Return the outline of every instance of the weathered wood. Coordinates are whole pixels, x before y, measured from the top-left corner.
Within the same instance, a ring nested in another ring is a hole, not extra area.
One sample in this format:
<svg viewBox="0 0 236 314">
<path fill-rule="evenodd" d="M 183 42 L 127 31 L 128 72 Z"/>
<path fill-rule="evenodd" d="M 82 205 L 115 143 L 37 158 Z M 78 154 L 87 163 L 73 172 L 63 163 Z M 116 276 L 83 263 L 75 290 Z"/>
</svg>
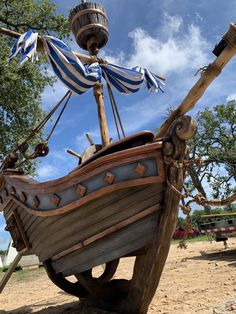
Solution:
<svg viewBox="0 0 236 314">
<path fill-rule="evenodd" d="M 184 171 L 183 162 L 185 158 L 186 150 L 186 145 L 184 141 L 178 138 L 177 132 L 178 134 L 181 123 L 174 123 L 174 127 L 170 128 L 170 134 L 172 138 L 173 149 L 171 156 L 169 153 L 166 158 L 167 167 L 166 167 L 168 186 L 166 190 L 164 206 L 163 210 L 160 212 L 157 221 L 157 228 L 152 243 L 146 248 L 146 252 L 144 255 L 136 257 L 133 276 L 126 294 L 115 300 L 108 301 L 106 298 L 106 287 L 104 287 L 105 298 L 102 297 L 103 287 L 100 287 L 99 299 L 95 296 L 88 285 L 87 289 L 92 296 L 92 300 L 97 306 L 124 314 L 142 314 L 147 313 L 148 307 L 155 292 L 163 269 L 168 252 L 178 213 L 178 205 L 181 193 L 175 191 L 181 191 L 184 177 Z M 188 119 L 184 119 L 184 123 L 192 122 Z M 117 294 L 120 294 L 117 289 Z"/>
<path fill-rule="evenodd" d="M 71 282 L 67 279 L 61 274 L 57 274 L 51 264 L 51 260 L 47 260 L 44 264 L 45 269 L 50 280 L 57 286 L 64 291 L 77 297 L 82 298 L 87 296 L 88 294 L 86 290 L 77 282 L 76 283 L 72 282 Z"/>
<path fill-rule="evenodd" d="M 97 61 L 99 60 L 95 57 L 93 57 L 78 53 L 78 52 L 73 51 L 74 54 L 83 62 L 87 64 L 91 64 Z M 0 34 L 3 34 L 11 37 L 18 38 L 21 34 L 17 32 L 8 29 L 2 28 L 0 28 Z M 38 37 L 38 41 L 37 50 L 40 51 L 44 51 L 43 41 L 42 40 L 41 36 Z"/>
<path fill-rule="evenodd" d="M 146 159 L 149 157 L 155 157 L 157 152 L 162 150 L 162 143 L 152 143 L 152 144 L 119 151 L 97 159 L 83 167 L 79 167 L 64 177 L 44 183 L 36 182 L 28 177 L 11 174 L 3 173 L 4 177 L 6 181 L 9 185 L 14 185 L 16 188 L 21 189 L 26 192 L 30 192 L 36 194 L 45 193 L 45 194 L 58 192 L 75 184 L 79 181 L 84 181 L 98 173 L 102 171 L 106 171 L 112 167 L 115 167 L 124 163 L 133 161 L 138 160 Z M 161 158 L 159 162 L 163 164 L 163 160 Z"/>
<path fill-rule="evenodd" d="M 0 293 L 2 293 L 2 292 L 10 278 L 16 267 L 21 259 L 23 255 L 23 253 L 19 252 L 21 253 L 18 253 L 14 260 L 4 275 L 0 282 Z"/>
<path fill-rule="evenodd" d="M 172 122 L 178 117 L 182 116 L 193 108 L 198 100 L 201 98 L 207 88 L 212 82 L 221 72 L 224 67 L 231 59 L 235 55 L 236 51 L 236 25 L 231 23 L 229 31 L 230 33 L 232 28 L 234 31 L 230 41 L 223 51 L 221 53 L 214 61 L 213 63 L 209 64 L 207 68 L 202 73 L 201 77 L 189 92 L 177 109 L 172 112 L 168 119 L 166 119 L 159 129 L 155 137 L 156 138 L 160 137 L 165 136 L 168 129 Z"/>
<path fill-rule="evenodd" d="M 90 231 L 88 227 L 91 221 L 97 221 L 103 220 L 107 217 L 111 216 L 116 213 L 117 209 L 119 213 L 119 211 L 127 209 L 127 199 L 136 193 L 142 195 L 142 190 L 147 190 L 143 187 L 138 188 L 133 188 L 126 190 L 118 191 L 115 193 L 106 196 L 81 207 L 69 214 L 63 216 L 63 220 L 61 217 L 53 217 L 45 219 L 42 224 L 34 225 L 32 229 L 29 232 L 29 237 L 31 238 L 35 248 L 41 243 L 43 248 L 47 249 L 47 240 L 48 236 L 47 233 L 42 235 L 43 229 L 48 230 L 49 226 L 52 233 L 50 237 L 52 245 L 53 246 L 57 245 L 57 242 L 61 242 L 60 236 L 58 236 L 65 225 L 70 225 L 70 228 L 63 230 L 64 235 L 62 236 L 66 239 L 62 242 L 64 243 L 68 237 L 74 234 L 76 230 L 80 229 L 80 233 L 87 229 L 86 233 Z"/>
<path fill-rule="evenodd" d="M 136 214 L 131 216 L 131 217 L 121 221 L 121 222 L 114 224 L 110 227 L 97 234 L 86 239 L 63 251 L 56 255 L 51 260 L 56 261 L 67 255 L 68 255 L 73 252 L 80 250 L 80 249 L 89 245 L 110 235 L 115 232 L 116 232 L 141 219 L 155 212 L 157 212 L 160 207 L 159 204 L 154 206 Z"/>
<path fill-rule="evenodd" d="M 76 40 L 78 44 L 81 48 L 86 50 L 90 50 L 90 46 L 89 44 L 92 37 L 96 40 L 92 42 L 96 44 L 96 48 L 99 49 L 103 47 L 107 43 L 109 34 L 108 29 L 108 19 L 105 11 L 99 4 L 93 3 L 82 3 L 74 8 L 71 12 L 69 18 L 72 30 L 75 36 Z"/>
<path fill-rule="evenodd" d="M 153 142 L 154 136 L 153 132 L 147 131 L 143 131 L 126 137 L 114 143 L 112 143 L 105 147 L 101 149 L 95 154 L 89 158 L 84 161 L 79 167 L 83 167 L 87 164 L 95 160 L 104 156 L 109 156 L 107 155 L 119 152 L 132 148 L 144 145 L 145 144 Z M 89 143 L 92 145 L 94 144 Z"/>
<path fill-rule="evenodd" d="M 140 221 L 138 221 L 119 231 L 110 235 L 109 237 L 100 240 L 88 246 L 81 249 L 80 254 L 76 252 L 64 257 L 57 261 L 53 262 L 53 266 L 58 273 L 62 272 L 64 276 L 69 276 L 69 275 L 82 272 L 99 265 L 126 255 L 130 252 L 137 250 L 147 245 L 152 241 L 156 228 L 158 214 L 154 213 Z"/>
<path fill-rule="evenodd" d="M 170 127 L 162 143 L 152 143 L 124 150 L 112 152 L 108 155 L 101 155 L 96 159 L 70 173 L 66 178 L 43 184 L 31 183 L 28 179 L 10 172 L 3 174 L 5 183 L 0 192 L 4 200 L 3 209 L 10 215 L 22 210 L 28 213 L 19 215 L 28 227 L 24 231 L 32 247 L 31 251 L 39 256 L 40 260 L 48 262 L 51 269 L 49 276 L 53 282 L 66 291 L 78 296 L 83 295 L 100 307 L 125 314 L 145 314 L 155 292 L 163 269 L 168 252 L 172 234 L 177 217 L 178 207 L 185 169 L 184 164 L 186 149 L 185 140 L 192 136 L 195 130 L 195 125 L 188 116 L 175 120 Z M 96 281 L 91 274 L 93 267 L 113 261 L 119 258 L 133 253 L 137 254 L 132 281 L 114 280 L 102 282 Z M 46 202 L 48 196 L 58 194 L 61 200 L 65 194 L 65 207 L 47 210 L 46 206 L 39 210 L 28 208 L 37 194 L 38 200 L 43 203 L 41 192 Z M 24 191 L 28 203 L 24 204 L 16 198 Z M 64 277 L 75 275 L 79 281 L 75 284 L 71 283 Z M 76 193 L 80 184 L 87 189 L 84 194 Z M 15 189 L 14 195 L 7 195 L 13 185 Z M 104 181 L 108 172 L 113 180 Z M 74 192 L 71 199 L 71 188 Z"/>
<path fill-rule="evenodd" d="M 121 221 L 131 217 L 144 209 L 157 204 L 162 201 L 163 195 L 156 192 L 148 193 L 144 198 L 144 192 L 140 191 L 138 193 L 122 199 L 112 202 L 112 194 L 110 197 L 110 202 L 103 208 L 98 208 L 94 202 L 93 207 L 96 211 L 88 211 L 87 215 L 82 218 L 79 214 L 80 209 L 75 212 L 79 213 L 66 222 L 71 228 L 60 229 L 60 218 L 58 217 L 58 222 L 51 225 L 49 231 L 45 231 L 45 229 L 41 229 L 41 233 L 44 232 L 44 236 L 36 237 L 30 236 L 35 251 L 42 261 L 68 248 L 73 245 L 102 231 L 113 226 L 113 224 L 117 224 Z M 133 199 L 133 204 L 130 206 L 130 199 Z M 86 206 L 83 210 L 86 215 Z M 50 241 L 48 241 L 48 237 L 50 237 Z M 136 195 L 136 200 L 134 196 L 134 195 Z"/>
<path fill-rule="evenodd" d="M 70 203 L 65 206 L 56 209 L 48 210 L 49 211 L 45 210 L 40 211 L 30 208 L 16 198 L 12 196 L 9 197 L 31 214 L 35 216 L 42 217 L 51 217 L 65 214 L 66 213 L 72 211 L 79 206 L 81 206 L 95 199 L 97 199 L 108 194 L 118 190 L 122 190 L 126 188 L 131 187 L 140 186 L 150 184 L 161 183 L 164 181 L 163 178 L 159 177 L 152 176 L 152 177 L 143 178 L 130 180 L 122 182 L 118 182 L 118 183 L 107 186 L 99 190 L 93 192 L 86 197 L 82 198 L 81 198 Z"/>
<path fill-rule="evenodd" d="M 109 145 L 109 137 L 107 123 L 105 110 L 104 101 L 103 86 L 101 82 L 95 84 L 93 90 L 94 90 L 94 94 L 96 101 L 97 105 L 98 113 L 100 128 L 101 137 L 102 141 L 102 144 L 105 148 L 105 146 Z"/>
</svg>

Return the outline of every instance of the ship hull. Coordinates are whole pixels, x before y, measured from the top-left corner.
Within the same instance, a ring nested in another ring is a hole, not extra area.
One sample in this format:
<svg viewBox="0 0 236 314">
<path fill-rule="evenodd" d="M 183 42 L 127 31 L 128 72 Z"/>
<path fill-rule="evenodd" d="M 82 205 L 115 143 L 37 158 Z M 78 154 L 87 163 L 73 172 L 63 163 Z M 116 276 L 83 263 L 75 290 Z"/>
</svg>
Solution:
<svg viewBox="0 0 236 314">
<path fill-rule="evenodd" d="M 120 144 L 111 147 L 106 151 L 102 151 L 63 178 L 45 183 L 38 183 L 16 170 L 6 169 L 3 174 L 0 192 L 3 213 L 15 246 L 18 251 L 25 254 L 36 254 L 44 264 L 50 279 L 63 290 L 79 297 L 85 297 L 91 300 L 97 306 L 122 313 L 146 313 L 150 302 L 156 290 L 168 252 L 178 213 L 178 206 L 181 196 L 180 192 L 183 184 L 184 172 L 183 162 L 186 155 L 186 148 L 185 141 L 179 140 L 174 132 L 175 141 L 178 146 L 176 150 L 170 136 L 164 141 L 142 143 L 137 146 L 132 145 L 122 150 Z M 112 280 L 121 257 L 136 256 L 132 279 Z M 107 265 L 101 277 L 95 279 L 92 274 L 92 268 L 102 264 Z M 75 275 L 77 282 L 68 281 L 67 276 Z M 180 128 L 178 122 L 173 129 Z"/>
</svg>

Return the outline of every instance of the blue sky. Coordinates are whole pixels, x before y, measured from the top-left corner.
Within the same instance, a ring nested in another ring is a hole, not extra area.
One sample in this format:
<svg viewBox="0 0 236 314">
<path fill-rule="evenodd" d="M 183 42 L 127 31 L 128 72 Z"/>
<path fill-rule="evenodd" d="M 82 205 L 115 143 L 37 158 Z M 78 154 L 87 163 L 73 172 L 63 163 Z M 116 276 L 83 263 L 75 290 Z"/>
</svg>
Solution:
<svg viewBox="0 0 236 314">
<path fill-rule="evenodd" d="M 109 23 L 110 37 L 107 46 L 100 52 L 100 56 L 114 63 L 132 67 L 138 65 L 149 69 L 166 77 L 165 93 L 151 94 L 144 88 L 134 95 L 124 96 L 115 93 L 122 120 L 127 134 L 146 129 L 155 130 L 165 118 L 169 107 L 176 107 L 182 100 L 198 78 L 193 75 L 201 67 L 207 65 L 214 60 L 214 56 L 211 52 L 214 46 L 228 28 L 230 23 L 235 21 L 236 0 L 221 1 L 217 0 L 200 1 L 174 0 L 151 0 L 147 1 L 135 0 L 97 0 L 97 2 L 104 6 L 109 16 Z M 49 156 L 41 160 L 38 168 L 39 180 L 46 181 L 65 175 L 76 166 L 76 158 L 66 153 L 66 149 L 70 148 L 81 154 L 88 144 L 84 133 L 90 132 L 95 143 L 100 143 L 99 127 L 95 103 L 92 90 L 79 97 L 73 97 L 50 143 L 50 152 Z M 192 116 L 199 110 L 236 98 L 236 81 L 235 77 L 236 61 L 232 60 L 222 73 L 210 87 L 191 113 Z M 43 106 L 47 110 L 53 107 L 66 92 L 66 88 L 58 81 L 52 89 L 47 88 L 43 95 Z M 79 0 L 57 0 L 58 12 L 68 15 L 68 11 L 80 2 Z M 109 104 L 107 94 L 105 94 L 105 99 L 110 137 L 117 138 Z M 7 233 L 3 232 L 4 224 L 2 217 L 0 217 L 0 248 L 7 245 Z M 69 45 L 75 50 L 85 53 L 73 42 Z"/>
</svg>

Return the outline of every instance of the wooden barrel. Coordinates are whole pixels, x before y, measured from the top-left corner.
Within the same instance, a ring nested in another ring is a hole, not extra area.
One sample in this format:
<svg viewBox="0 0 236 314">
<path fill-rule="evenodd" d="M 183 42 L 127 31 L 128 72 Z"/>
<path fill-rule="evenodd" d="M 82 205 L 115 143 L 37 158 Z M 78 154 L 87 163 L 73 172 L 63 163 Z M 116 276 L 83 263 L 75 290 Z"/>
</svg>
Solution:
<svg viewBox="0 0 236 314">
<path fill-rule="evenodd" d="M 82 49 L 89 50 L 88 46 L 92 38 L 92 42 L 96 41 L 98 49 L 102 48 L 107 43 L 109 34 L 108 29 L 108 19 L 107 15 L 105 11 L 99 4 L 87 2 L 85 2 L 75 7 L 70 13 L 69 19 L 72 31 L 75 35 L 76 41 Z"/>
</svg>

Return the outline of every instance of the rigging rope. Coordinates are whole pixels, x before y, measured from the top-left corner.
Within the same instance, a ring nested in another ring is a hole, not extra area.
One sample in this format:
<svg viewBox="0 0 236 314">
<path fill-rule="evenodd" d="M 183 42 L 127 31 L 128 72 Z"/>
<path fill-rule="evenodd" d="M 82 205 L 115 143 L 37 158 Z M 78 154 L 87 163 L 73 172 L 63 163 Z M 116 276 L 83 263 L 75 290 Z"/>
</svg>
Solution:
<svg viewBox="0 0 236 314">
<path fill-rule="evenodd" d="M 48 121 L 58 108 L 68 95 L 71 94 L 71 91 L 67 91 L 67 92 L 61 99 L 48 114 L 39 124 L 21 144 L 17 146 L 15 150 L 12 152 L 20 151 L 23 146 L 34 136 L 43 128 L 47 121 Z"/>
<path fill-rule="evenodd" d="M 121 138 L 118 125 L 117 120 L 117 119 L 113 103 L 110 93 L 109 88 L 107 83 L 108 95 L 109 93 L 110 102 L 112 110 L 115 123 L 118 136 L 119 140 L 121 139 Z"/>
<path fill-rule="evenodd" d="M 59 122 L 62 115 L 63 114 L 66 107 L 71 97 L 72 93 L 71 91 L 68 95 L 68 98 L 67 98 L 65 103 L 55 123 L 46 140 L 48 142 L 55 129 Z"/>
<path fill-rule="evenodd" d="M 12 153 L 7 156 L 3 162 L 0 167 L 0 171 L 7 167 L 8 164 L 15 164 L 10 166 L 10 168 L 15 168 L 19 167 L 27 161 L 31 159 L 34 159 L 38 157 L 43 157 L 47 155 L 49 150 L 48 145 L 48 140 L 49 140 L 57 125 L 65 109 L 72 94 L 73 93 L 69 90 L 46 116 L 36 127 L 22 143 L 18 145 L 17 146 L 12 152 Z M 46 123 L 52 116 L 66 98 L 66 102 L 61 111 L 54 125 L 47 138 L 44 142 L 37 144 L 34 149 L 34 152 L 30 154 L 26 154 L 29 147 L 28 142 L 38 133 L 39 133 Z M 16 154 L 18 150 L 26 158 L 23 160 L 18 164 L 16 164 L 18 158 Z"/>
<path fill-rule="evenodd" d="M 112 108 L 114 106 L 113 110 L 115 110 L 115 113 L 118 119 L 121 131 L 122 131 L 123 137 L 126 137 L 122 122 L 120 116 L 117 105 L 115 100 L 114 95 L 111 88 L 109 84 L 107 84 L 107 87 L 108 91 L 111 104 Z M 116 121 L 116 119 L 114 113 L 113 113 L 115 121 Z M 119 135 L 118 127 L 117 130 L 117 131 Z M 116 123 L 117 125 L 117 122 Z"/>
</svg>

